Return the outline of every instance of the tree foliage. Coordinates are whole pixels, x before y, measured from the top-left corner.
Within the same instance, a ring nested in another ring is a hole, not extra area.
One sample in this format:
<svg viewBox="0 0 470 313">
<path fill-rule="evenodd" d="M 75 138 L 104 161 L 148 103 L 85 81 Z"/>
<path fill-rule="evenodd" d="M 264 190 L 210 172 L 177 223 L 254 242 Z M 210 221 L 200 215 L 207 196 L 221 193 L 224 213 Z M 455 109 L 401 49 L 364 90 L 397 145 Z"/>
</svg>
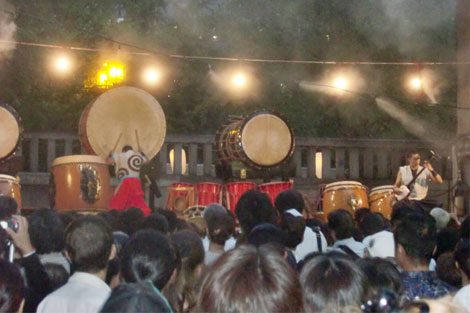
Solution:
<svg viewBox="0 0 470 313">
<path fill-rule="evenodd" d="M 455 131 L 456 110 L 442 105 L 430 106 L 427 95 L 411 95 L 404 86 L 404 77 L 423 69 L 415 67 L 393 66 L 346 66 L 179 60 L 168 58 L 165 54 L 180 54 L 248 58 L 353 61 L 446 61 L 455 59 L 455 12 L 451 1 L 323 0 L 141 0 L 102 0 L 98 1 L 48 0 L 29 1 L 17 0 L 12 2 L 16 9 L 17 39 L 23 41 L 110 49 L 111 57 L 124 59 L 129 70 L 125 84 L 144 88 L 139 79 L 139 71 L 147 62 L 156 60 L 167 68 L 165 82 L 156 89 L 148 89 L 164 107 L 170 133 L 212 133 L 232 115 L 247 114 L 263 109 L 274 110 L 286 117 L 298 135 L 340 137 L 410 137 L 402 125 L 377 107 L 373 99 L 376 95 L 385 96 L 399 103 L 402 109 L 410 115 L 448 131 Z M 0 62 L 0 91 L 2 99 L 17 109 L 27 130 L 53 130 L 76 131 L 81 112 L 100 92 L 83 88 L 83 80 L 108 56 L 98 53 L 74 52 L 77 67 L 72 77 L 58 78 L 48 70 L 47 61 L 53 49 L 18 46 L 11 57 Z M 235 67 L 248 68 L 255 78 L 254 91 L 242 97 L 235 97 L 215 82 L 211 74 L 225 71 Z M 341 94 L 323 90 L 309 91 L 302 87 L 302 82 L 324 82 L 338 70 L 357 73 L 358 94 Z M 440 67 L 431 69 L 439 79 L 435 87 L 438 103 L 456 106 L 456 68 Z M 142 51 L 121 43 L 127 43 L 155 53 L 155 57 L 131 56 L 119 52 L 125 50 Z"/>
</svg>

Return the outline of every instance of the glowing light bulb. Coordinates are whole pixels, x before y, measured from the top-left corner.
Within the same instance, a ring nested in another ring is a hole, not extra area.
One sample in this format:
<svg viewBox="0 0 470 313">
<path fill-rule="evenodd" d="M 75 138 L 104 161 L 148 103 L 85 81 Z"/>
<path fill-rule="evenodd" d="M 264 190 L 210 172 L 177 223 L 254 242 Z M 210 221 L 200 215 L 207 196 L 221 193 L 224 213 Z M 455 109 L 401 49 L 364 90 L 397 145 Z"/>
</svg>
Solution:
<svg viewBox="0 0 470 313">
<path fill-rule="evenodd" d="M 240 87 L 244 86 L 246 82 L 246 78 L 242 74 L 239 74 L 235 75 L 233 79 L 233 83 L 237 86 Z"/>
<path fill-rule="evenodd" d="M 411 84 L 412 87 L 416 89 L 420 88 L 422 85 L 421 79 L 417 78 L 413 78 L 415 79 L 412 79 Z"/>
<path fill-rule="evenodd" d="M 108 79 L 108 77 L 105 73 L 101 73 L 99 77 L 100 81 L 101 84 L 105 84 L 105 83 Z"/>
<path fill-rule="evenodd" d="M 344 78 L 340 77 L 335 80 L 334 85 L 335 87 L 341 89 L 345 89 L 348 85 L 347 81 Z"/>
<path fill-rule="evenodd" d="M 154 84 L 158 82 L 159 81 L 161 76 L 159 72 L 157 70 L 153 69 L 149 69 L 145 72 L 144 77 L 145 81 L 150 84 Z"/>
<path fill-rule="evenodd" d="M 112 79 L 113 78 L 117 76 L 117 68 L 115 67 L 111 67 L 111 69 L 109 71 L 109 75 Z"/>
<path fill-rule="evenodd" d="M 64 57 L 60 57 L 56 62 L 56 66 L 59 70 L 64 71 L 68 69 L 70 64 L 68 59 Z"/>
</svg>

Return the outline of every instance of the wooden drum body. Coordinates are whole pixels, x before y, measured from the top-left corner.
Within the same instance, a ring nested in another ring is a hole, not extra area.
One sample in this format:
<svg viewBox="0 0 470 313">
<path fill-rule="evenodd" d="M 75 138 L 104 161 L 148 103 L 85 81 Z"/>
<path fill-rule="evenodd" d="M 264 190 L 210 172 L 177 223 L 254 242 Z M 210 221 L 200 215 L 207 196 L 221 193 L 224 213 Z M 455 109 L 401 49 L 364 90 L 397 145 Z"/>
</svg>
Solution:
<svg viewBox="0 0 470 313">
<path fill-rule="evenodd" d="M 266 193 L 269 197 L 271 201 L 271 202 L 274 206 L 274 201 L 278 194 L 283 191 L 294 188 L 293 187 L 293 182 L 288 181 L 290 182 L 274 182 L 258 185 L 258 189 L 262 192 Z"/>
<path fill-rule="evenodd" d="M 235 119 L 224 125 L 216 132 L 216 139 L 217 154 L 220 161 L 225 162 L 240 161 L 253 168 L 266 168 L 273 167 L 282 163 L 292 156 L 295 145 L 294 135 L 292 130 L 283 119 L 278 116 L 271 113 L 263 112 L 259 112 L 247 117 Z"/>
<path fill-rule="evenodd" d="M 14 198 L 17 202 L 18 206 L 18 209 L 21 209 L 21 200 L 20 185 L 17 179 L 14 177 L 8 175 L 4 175 L 0 174 L 0 195 L 7 196 Z"/>
<path fill-rule="evenodd" d="M 7 105 L 0 105 L 0 161 L 8 158 L 15 153 L 21 138 L 22 130 L 20 125 L 20 121 L 18 115 L 15 110 L 11 107 Z"/>
<path fill-rule="evenodd" d="M 341 181 L 326 185 L 325 189 L 323 193 L 322 202 L 324 214 L 327 215 L 331 212 L 338 209 L 344 209 L 349 211 L 353 216 L 357 209 L 365 207 L 368 208 L 369 206 L 366 187 L 361 184 L 362 183 L 351 181 Z"/>
<path fill-rule="evenodd" d="M 87 155 L 74 155 L 56 158 L 52 164 L 50 185 L 52 206 L 58 211 L 67 210 L 97 211 L 108 209 L 112 194 L 112 190 L 110 184 L 110 178 L 108 166 L 102 157 L 97 156 Z"/>
<path fill-rule="evenodd" d="M 386 186 L 381 186 L 370 189 L 369 199 L 369 203 L 371 212 L 377 212 L 382 213 L 382 215 L 388 219 L 391 219 L 392 208 L 395 201 L 395 196 L 393 191 L 394 185 L 384 185 Z"/>
</svg>

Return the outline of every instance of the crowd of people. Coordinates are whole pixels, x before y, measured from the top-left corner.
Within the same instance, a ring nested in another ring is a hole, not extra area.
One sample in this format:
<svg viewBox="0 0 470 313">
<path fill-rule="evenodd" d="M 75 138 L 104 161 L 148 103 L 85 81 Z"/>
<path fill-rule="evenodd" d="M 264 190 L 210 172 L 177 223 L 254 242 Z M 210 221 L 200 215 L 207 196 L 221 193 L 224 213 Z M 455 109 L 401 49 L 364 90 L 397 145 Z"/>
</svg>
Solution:
<svg viewBox="0 0 470 313">
<path fill-rule="evenodd" d="M 184 220 L 169 210 L 156 210 L 147 216 L 137 207 L 121 211 L 112 210 L 94 215 L 85 215 L 72 212 L 57 212 L 51 209 L 38 209 L 26 218 L 20 215 L 15 200 L 8 197 L 0 197 L 0 288 L 0 312 L 78 312 L 83 313 L 112 312 L 229 312 L 233 313 L 264 312 L 470 312 L 470 218 L 458 220 L 443 209 L 437 208 L 429 212 L 408 206 L 403 202 L 394 207 L 390 220 L 365 208 L 355 210 L 354 215 L 342 208 L 328 213 L 326 221 L 304 218 L 304 198 L 297 190 L 288 190 L 279 194 L 273 204 L 267 195 L 257 190 L 250 190 L 243 194 L 233 213 L 218 203 L 207 206 L 197 222 L 191 219 Z"/>
</svg>

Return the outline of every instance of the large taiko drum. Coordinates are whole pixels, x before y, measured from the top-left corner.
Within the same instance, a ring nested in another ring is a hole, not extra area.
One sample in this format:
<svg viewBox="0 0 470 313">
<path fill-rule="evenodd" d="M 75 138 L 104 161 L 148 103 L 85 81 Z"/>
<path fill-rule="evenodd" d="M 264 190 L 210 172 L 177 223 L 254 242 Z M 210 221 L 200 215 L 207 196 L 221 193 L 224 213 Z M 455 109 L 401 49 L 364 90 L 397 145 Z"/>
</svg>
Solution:
<svg viewBox="0 0 470 313">
<path fill-rule="evenodd" d="M 219 203 L 219 205 L 222 201 L 221 194 L 221 185 L 219 184 L 206 182 L 204 183 L 200 183 L 196 184 L 196 205 L 202 206 L 206 206 L 211 204 L 214 203 Z"/>
<path fill-rule="evenodd" d="M 164 113 L 158 101 L 150 94 L 143 90 L 132 87 L 118 87 L 110 90 L 99 96 L 96 100 L 89 104 L 83 112 L 80 119 L 79 130 L 80 140 L 83 146 L 89 153 L 99 155 L 105 157 L 114 150 L 120 152 L 124 146 L 131 145 L 136 152 L 139 149 L 147 155 L 148 159 L 152 159 L 159 151 L 164 141 L 166 130 L 166 122 Z"/>
<path fill-rule="evenodd" d="M 237 118 L 222 126 L 216 133 L 216 149 L 219 160 L 223 162 L 241 161 L 254 168 L 269 168 L 280 164 L 287 160 L 293 153 L 295 145 L 293 131 L 283 119 L 277 115 L 265 112 L 259 112 L 244 118 Z"/>
<path fill-rule="evenodd" d="M 15 153 L 21 138 L 22 133 L 22 129 L 20 125 L 20 120 L 18 115 L 15 110 L 11 107 L 5 104 L 0 105 L 0 162 L 6 159 Z"/>
<path fill-rule="evenodd" d="M 393 191 L 395 187 L 392 185 L 387 185 L 383 186 L 376 187 L 371 189 L 369 195 L 369 205 L 372 212 L 377 212 L 382 213 L 382 215 L 389 219 L 391 218 L 392 208 L 395 201 L 395 196 Z"/>
<path fill-rule="evenodd" d="M 322 197 L 322 206 L 325 215 L 337 209 L 347 209 L 353 216 L 357 209 L 365 207 L 368 208 L 369 206 L 367 194 L 367 188 L 359 182 L 351 181 L 341 181 L 326 185 Z"/>
<path fill-rule="evenodd" d="M 271 201 L 271 202 L 274 206 L 274 201 L 278 194 L 283 191 L 294 188 L 293 187 L 293 183 L 294 182 L 291 181 L 287 182 L 272 182 L 258 185 L 258 189 L 262 192 L 266 193 L 269 197 Z"/>
<path fill-rule="evenodd" d="M 250 182 L 233 182 L 224 185 L 225 203 L 226 207 L 233 212 L 235 212 L 235 208 L 240 198 L 243 194 L 244 193 L 249 190 L 256 189 L 257 187 L 256 183 Z"/>
<path fill-rule="evenodd" d="M 8 175 L 4 175 L 0 174 L 0 195 L 7 196 L 14 198 L 17 202 L 19 210 L 20 208 L 21 210 L 21 195 L 20 190 L 21 190 L 19 182 L 16 178 Z"/>
<path fill-rule="evenodd" d="M 94 211 L 107 210 L 111 199 L 112 191 L 108 166 L 102 157 L 90 155 L 73 155 L 56 158 L 53 162 L 51 170 L 51 177 L 50 184 L 52 207 L 59 211 L 65 210 Z"/>
</svg>

